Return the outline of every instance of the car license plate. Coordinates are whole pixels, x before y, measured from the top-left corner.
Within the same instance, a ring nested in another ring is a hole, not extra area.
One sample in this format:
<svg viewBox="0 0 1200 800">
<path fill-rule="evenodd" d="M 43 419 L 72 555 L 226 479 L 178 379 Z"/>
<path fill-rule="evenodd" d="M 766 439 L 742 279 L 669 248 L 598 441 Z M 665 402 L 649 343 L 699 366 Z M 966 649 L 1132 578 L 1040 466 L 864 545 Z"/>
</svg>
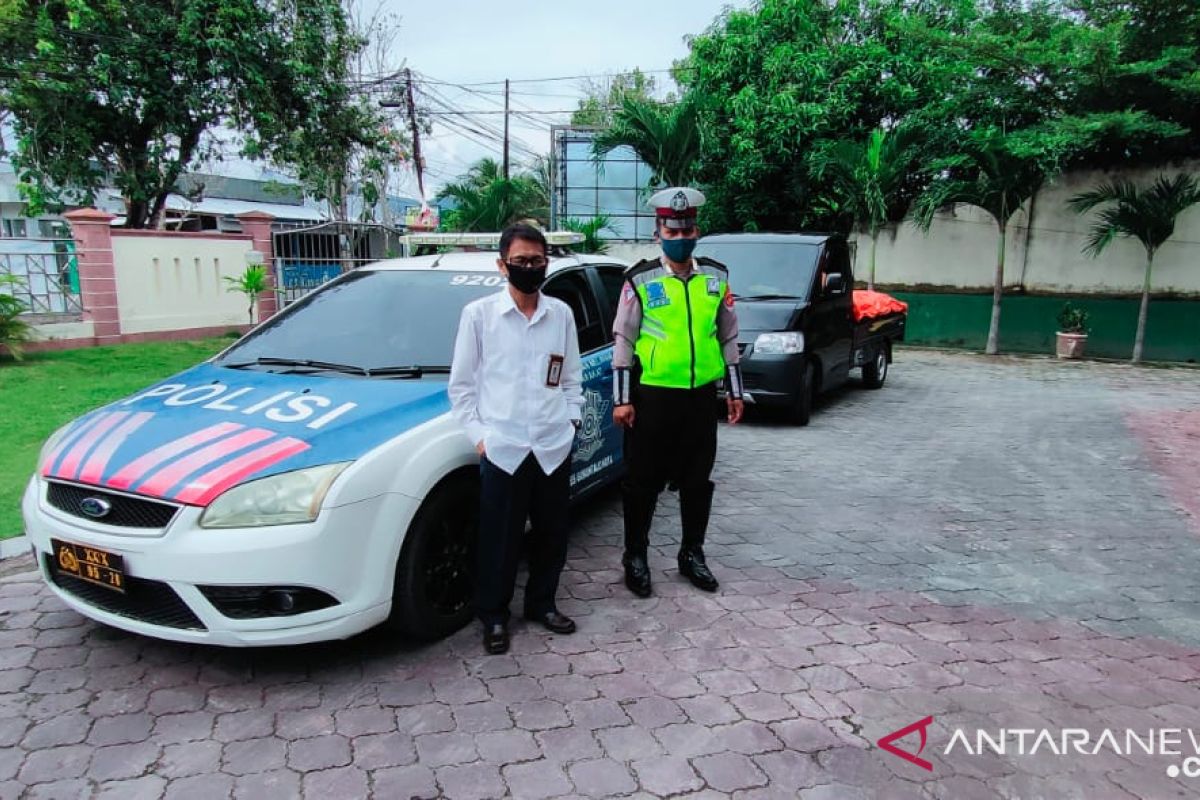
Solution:
<svg viewBox="0 0 1200 800">
<path fill-rule="evenodd" d="M 119 555 L 95 548 L 52 539 L 57 568 L 61 572 L 121 593 L 125 593 L 125 578 L 123 557 Z"/>
</svg>

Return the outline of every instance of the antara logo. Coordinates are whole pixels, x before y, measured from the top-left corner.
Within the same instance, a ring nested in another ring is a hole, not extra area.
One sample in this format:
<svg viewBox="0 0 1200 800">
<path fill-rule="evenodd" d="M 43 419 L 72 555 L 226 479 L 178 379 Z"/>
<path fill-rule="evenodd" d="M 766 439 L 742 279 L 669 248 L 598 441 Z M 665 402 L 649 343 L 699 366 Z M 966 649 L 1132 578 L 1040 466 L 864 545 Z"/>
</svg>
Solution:
<svg viewBox="0 0 1200 800">
<path fill-rule="evenodd" d="M 877 741 L 877 746 L 928 771 L 933 771 L 933 766 L 931 762 L 918 756 L 927 745 L 927 727 L 933 722 L 933 716 L 928 716 L 923 719 L 888 734 Z M 921 739 L 915 754 L 898 748 L 892 743 L 913 733 L 918 731 Z"/>
</svg>

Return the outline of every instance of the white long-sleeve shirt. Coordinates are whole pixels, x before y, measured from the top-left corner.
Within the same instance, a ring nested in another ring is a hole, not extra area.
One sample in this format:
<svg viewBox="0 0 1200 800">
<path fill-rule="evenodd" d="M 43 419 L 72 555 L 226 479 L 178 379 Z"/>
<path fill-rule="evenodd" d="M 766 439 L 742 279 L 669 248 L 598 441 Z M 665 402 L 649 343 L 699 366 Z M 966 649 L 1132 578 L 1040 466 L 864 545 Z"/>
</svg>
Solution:
<svg viewBox="0 0 1200 800">
<path fill-rule="evenodd" d="M 473 445 L 484 444 L 488 460 L 512 475 L 531 451 L 546 474 L 551 474 L 568 457 L 575 434 L 575 421 L 582 420 L 582 372 L 574 316 L 565 302 L 539 294 L 536 312 L 527 319 L 506 289 L 468 304 L 462 312 L 449 379 L 449 394 L 453 413 Z M 553 361 L 558 360 L 558 368 L 551 374 Z"/>
</svg>

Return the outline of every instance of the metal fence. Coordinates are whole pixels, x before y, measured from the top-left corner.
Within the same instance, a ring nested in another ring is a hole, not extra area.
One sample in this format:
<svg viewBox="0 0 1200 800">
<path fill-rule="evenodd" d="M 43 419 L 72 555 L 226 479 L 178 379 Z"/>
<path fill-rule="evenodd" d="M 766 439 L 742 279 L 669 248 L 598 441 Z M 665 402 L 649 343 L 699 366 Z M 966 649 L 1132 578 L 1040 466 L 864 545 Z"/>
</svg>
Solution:
<svg viewBox="0 0 1200 800">
<path fill-rule="evenodd" d="M 78 266 L 74 241 L 70 239 L 32 238 L 0 238 L 0 276 L 14 276 L 15 283 L 6 282 L 3 291 L 11 294 L 25 306 L 29 314 L 42 315 L 81 314 L 83 309 L 80 293 Z"/>
<path fill-rule="evenodd" d="M 284 306 L 298 299 L 319 286 L 345 272 L 377 261 L 402 255 L 401 230 L 376 224 L 332 222 L 318 225 L 279 230 L 273 233 L 273 250 L 275 265 L 276 283 L 280 290 L 280 305 Z"/>
</svg>

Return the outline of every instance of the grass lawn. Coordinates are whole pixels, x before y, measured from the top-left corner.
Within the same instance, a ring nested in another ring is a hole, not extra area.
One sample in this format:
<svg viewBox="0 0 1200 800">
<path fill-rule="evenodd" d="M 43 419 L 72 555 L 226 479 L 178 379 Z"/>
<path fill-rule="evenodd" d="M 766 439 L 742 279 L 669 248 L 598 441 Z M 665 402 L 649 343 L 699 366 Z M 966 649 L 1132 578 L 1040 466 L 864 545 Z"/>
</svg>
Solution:
<svg viewBox="0 0 1200 800">
<path fill-rule="evenodd" d="M 133 344 L 28 355 L 25 361 L 0 360 L 0 402 L 4 411 L 0 416 L 0 540 L 23 534 L 19 503 L 26 483 L 34 471 L 41 446 L 56 429 L 84 412 L 113 401 L 202 361 L 232 343 L 227 337 L 198 341 Z"/>
</svg>

